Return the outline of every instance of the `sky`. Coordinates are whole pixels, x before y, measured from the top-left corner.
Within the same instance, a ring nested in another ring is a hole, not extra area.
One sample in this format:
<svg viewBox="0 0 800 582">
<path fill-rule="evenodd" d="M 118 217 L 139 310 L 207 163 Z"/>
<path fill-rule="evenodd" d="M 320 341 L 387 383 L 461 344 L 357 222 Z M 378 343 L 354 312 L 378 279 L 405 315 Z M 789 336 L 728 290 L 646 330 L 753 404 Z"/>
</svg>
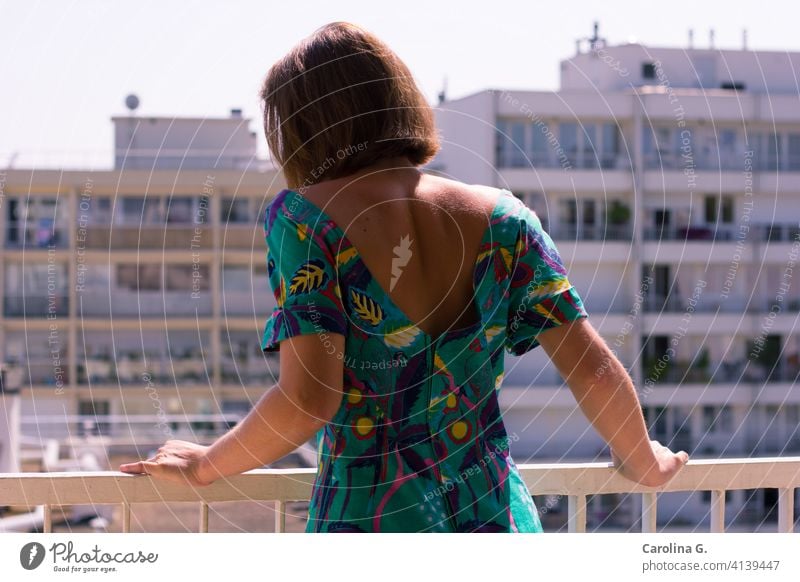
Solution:
<svg viewBox="0 0 800 582">
<path fill-rule="evenodd" d="M 260 138 L 260 151 L 265 152 L 257 92 L 268 67 L 304 37 L 327 22 L 344 19 L 366 27 L 387 42 L 409 66 L 432 105 L 447 78 L 447 97 L 455 98 L 488 88 L 558 89 L 559 62 L 575 54 L 575 39 L 590 36 L 595 19 L 608 43 L 640 42 L 645 45 L 687 47 L 688 29 L 694 29 L 695 47 L 708 47 L 709 29 L 714 28 L 716 48 L 740 48 L 743 28 L 747 28 L 750 49 L 800 51 L 796 22 L 800 9 L 792 0 L 762 2 L 722 0 L 617 1 L 577 0 L 544 2 L 537 0 L 419 2 L 289 0 L 279 1 L 140 0 L 124 2 L 112 0 L 0 0 L 0 165 L 15 150 L 45 160 L 62 152 L 91 156 L 112 150 L 112 116 L 126 114 L 124 96 L 135 92 L 141 100 L 140 116 L 228 116 L 230 108 L 241 108 Z"/>
</svg>

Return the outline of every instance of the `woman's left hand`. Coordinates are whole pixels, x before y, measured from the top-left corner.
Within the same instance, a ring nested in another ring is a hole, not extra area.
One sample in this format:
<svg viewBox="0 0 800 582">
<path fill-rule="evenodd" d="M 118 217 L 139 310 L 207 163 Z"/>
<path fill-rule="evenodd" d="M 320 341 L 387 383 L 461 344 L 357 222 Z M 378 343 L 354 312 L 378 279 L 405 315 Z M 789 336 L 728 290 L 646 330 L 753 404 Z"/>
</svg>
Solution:
<svg viewBox="0 0 800 582">
<path fill-rule="evenodd" d="M 203 480 L 199 474 L 200 463 L 209 447 L 202 445 L 181 440 L 167 440 L 163 446 L 158 449 L 156 455 L 147 460 L 123 464 L 119 466 L 120 471 L 128 473 L 141 474 L 148 474 L 156 478 L 192 486 L 208 486 L 212 481 Z"/>
</svg>

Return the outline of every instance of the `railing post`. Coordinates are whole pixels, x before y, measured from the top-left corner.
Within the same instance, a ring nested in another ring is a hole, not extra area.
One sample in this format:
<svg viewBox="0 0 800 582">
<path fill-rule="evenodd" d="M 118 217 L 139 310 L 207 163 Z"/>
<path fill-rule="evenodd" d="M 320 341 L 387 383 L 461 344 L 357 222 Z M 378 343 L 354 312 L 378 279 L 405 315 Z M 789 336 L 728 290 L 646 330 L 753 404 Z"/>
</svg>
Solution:
<svg viewBox="0 0 800 582">
<path fill-rule="evenodd" d="M 130 504 L 126 502 L 122 502 L 122 533 L 129 533 L 131 524 L 130 523 Z"/>
<path fill-rule="evenodd" d="M 713 533 L 721 533 L 725 531 L 725 490 L 711 490 L 711 496 L 710 531 Z"/>
<path fill-rule="evenodd" d="M 44 514 L 43 533 L 52 533 L 52 505 L 48 504 L 44 504 Z"/>
<path fill-rule="evenodd" d="M 199 529 L 200 533 L 208 533 L 209 522 L 208 521 L 208 513 L 209 507 L 207 502 L 201 502 L 200 507 L 200 522 Z"/>
<path fill-rule="evenodd" d="M 284 533 L 285 531 L 286 520 L 285 509 L 285 502 L 281 500 L 277 500 L 274 502 L 275 510 L 275 533 Z"/>
<path fill-rule="evenodd" d="M 657 530 L 657 492 L 646 492 L 641 495 L 642 501 L 642 533 L 655 533 Z"/>
<path fill-rule="evenodd" d="M 568 531 L 571 533 L 586 533 L 586 495 L 568 495 Z"/>
<path fill-rule="evenodd" d="M 794 529 L 794 488 L 780 488 L 778 500 L 778 532 L 783 533 L 793 533 Z"/>
</svg>

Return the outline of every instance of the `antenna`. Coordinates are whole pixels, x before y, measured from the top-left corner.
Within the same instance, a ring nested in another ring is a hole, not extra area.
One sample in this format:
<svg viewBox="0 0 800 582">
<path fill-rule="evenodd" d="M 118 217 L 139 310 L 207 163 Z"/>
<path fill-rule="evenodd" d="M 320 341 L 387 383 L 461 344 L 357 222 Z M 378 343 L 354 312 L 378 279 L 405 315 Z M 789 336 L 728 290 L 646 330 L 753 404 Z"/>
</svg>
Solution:
<svg viewBox="0 0 800 582">
<path fill-rule="evenodd" d="M 581 45 L 584 41 L 588 41 L 589 47 L 589 51 L 595 51 L 600 48 L 606 46 L 606 39 L 599 36 L 599 25 L 598 21 L 594 21 L 593 26 L 593 36 L 585 38 L 580 38 L 576 39 L 576 53 L 580 55 L 581 49 Z"/>
<path fill-rule="evenodd" d="M 742 50 L 747 50 L 748 32 L 746 28 L 742 30 Z"/>
<path fill-rule="evenodd" d="M 694 42 L 694 33 L 693 29 L 690 28 L 688 31 L 688 46 L 690 49 L 693 48 Z"/>
<path fill-rule="evenodd" d="M 438 103 L 441 104 L 445 101 L 446 101 L 447 83 L 447 76 L 444 76 L 443 81 L 442 89 L 438 94 Z"/>
<path fill-rule="evenodd" d="M 714 47 L 715 33 L 713 28 L 712 27 L 709 31 L 709 48 L 713 49 Z"/>
</svg>

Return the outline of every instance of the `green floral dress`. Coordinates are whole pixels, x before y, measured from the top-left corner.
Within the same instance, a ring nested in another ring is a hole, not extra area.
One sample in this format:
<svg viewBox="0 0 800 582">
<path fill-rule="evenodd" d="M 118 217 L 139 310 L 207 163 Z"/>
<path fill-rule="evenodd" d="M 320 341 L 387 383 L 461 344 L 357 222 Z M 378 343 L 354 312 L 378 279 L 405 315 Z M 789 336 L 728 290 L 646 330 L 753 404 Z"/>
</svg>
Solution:
<svg viewBox="0 0 800 582">
<path fill-rule="evenodd" d="M 542 528 L 534 502 L 512 458 L 498 400 L 504 372 L 504 349 L 518 356 L 537 346 L 538 332 L 587 315 L 579 295 L 568 280 L 561 258 L 535 213 L 505 189 L 499 197 L 484 235 L 474 269 L 475 300 L 482 318 L 478 323 L 431 337 L 409 320 L 370 274 L 355 247 L 327 214 L 296 191 L 283 189 L 267 207 L 265 222 L 268 276 L 278 304 L 264 326 L 262 350 L 278 350 L 280 341 L 299 334 L 317 334 L 322 344 L 330 347 L 331 333 L 346 336 L 343 359 L 344 391 L 340 409 L 318 435 L 319 465 L 312 493 L 306 530 L 310 532 L 542 532 Z"/>
</svg>

